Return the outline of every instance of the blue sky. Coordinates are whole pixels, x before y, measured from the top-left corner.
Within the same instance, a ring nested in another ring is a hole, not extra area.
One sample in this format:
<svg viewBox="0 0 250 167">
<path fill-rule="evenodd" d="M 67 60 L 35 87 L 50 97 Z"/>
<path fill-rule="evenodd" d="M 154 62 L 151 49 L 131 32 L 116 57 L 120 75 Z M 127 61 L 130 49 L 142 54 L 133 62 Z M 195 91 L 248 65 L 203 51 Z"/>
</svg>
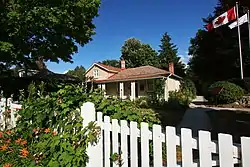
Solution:
<svg viewBox="0 0 250 167">
<path fill-rule="evenodd" d="M 168 32 L 172 38 L 172 42 L 176 44 L 179 50 L 179 54 L 182 58 L 184 62 L 188 62 L 188 57 L 187 53 L 189 45 L 190 38 L 195 36 L 196 31 L 203 26 L 202 17 L 205 17 L 212 12 L 218 0 L 141 0 L 103 0 L 99 12 L 100 16 L 94 19 L 94 22 L 96 26 L 96 35 L 94 36 L 92 41 L 83 47 L 79 47 L 79 52 L 73 55 L 73 59 L 74 63 L 47 63 L 49 69 L 55 72 L 62 73 L 70 69 L 74 69 L 77 65 L 82 65 L 87 69 L 93 62 L 100 61 L 107 59 L 119 59 L 121 54 L 120 50 L 125 40 L 131 37 L 134 37 L 140 40 L 144 43 L 150 44 L 153 48 L 157 50 L 159 49 L 160 39 L 164 32 Z"/>
</svg>

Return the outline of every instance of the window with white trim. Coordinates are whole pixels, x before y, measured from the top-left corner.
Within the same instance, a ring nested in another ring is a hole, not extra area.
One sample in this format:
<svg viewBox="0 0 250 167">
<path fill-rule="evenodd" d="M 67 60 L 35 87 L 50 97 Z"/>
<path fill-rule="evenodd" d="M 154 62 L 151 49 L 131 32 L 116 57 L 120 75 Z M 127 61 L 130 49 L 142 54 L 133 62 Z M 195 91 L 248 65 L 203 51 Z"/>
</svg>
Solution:
<svg viewBox="0 0 250 167">
<path fill-rule="evenodd" d="M 98 69 L 94 69 L 94 78 L 98 78 L 99 76 L 99 70 Z"/>
</svg>

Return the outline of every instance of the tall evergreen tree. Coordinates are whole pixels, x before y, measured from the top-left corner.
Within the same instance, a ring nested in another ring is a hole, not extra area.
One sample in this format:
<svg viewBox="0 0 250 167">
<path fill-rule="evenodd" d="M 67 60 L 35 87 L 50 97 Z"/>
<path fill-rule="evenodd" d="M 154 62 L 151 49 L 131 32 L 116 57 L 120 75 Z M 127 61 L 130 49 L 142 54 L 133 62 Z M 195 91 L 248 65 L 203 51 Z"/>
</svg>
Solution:
<svg viewBox="0 0 250 167">
<path fill-rule="evenodd" d="M 233 78 L 240 78 L 240 69 L 239 52 L 238 37 L 237 28 L 231 30 L 226 24 L 210 32 L 203 29 L 199 29 L 195 37 L 190 40 L 189 55 L 193 56 L 191 57 L 189 64 L 189 71 L 191 75 L 197 82 L 201 82 L 202 85 L 211 83 L 218 80 L 227 80 Z M 245 77 L 250 77 L 250 55 L 248 33 L 248 27 L 246 23 L 240 27 L 241 29 L 241 35 L 243 54 L 243 62 Z M 212 13 L 205 19 L 203 19 L 205 25 L 229 9 L 235 6 L 235 0 L 219 0 L 217 5 Z M 243 7 L 247 7 L 250 9 L 250 0 L 241 0 L 239 10 L 240 16 L 244 15 Z"/>
<path fill-rule="evenodd" d="M 133 38 L 129 38 L 131 39 L 126 40 L 124 44 L 121 49 L 121 54 L 122 52 L 121 59 L 127 60 L 126 61 L 126 67 L 131 68 L 142 66 L 149 65 L 155 66 L 157 63 L 157 52 L 153 49 L 152 49 L 150 45 L 142 43 L 142 42 L 137 39 Z"/>
<path fill-rule="evenodd" d="M 170 62 L 174 63 L 174 69 L 176 74 L 183 77 L 185 76 L 185 64 L 181 62 L 181 58 L 179 57 L 178 56 L 178 48 L 171 42 L 171 38 L 169 34 L 167 32 L 162 36 L 161 41 L 161 43 L 159 53 L 159 57 L 158 55 L 159 61 L 159 66 L 160 68 L 168 70 L 169 64 Z"/>
</svg>

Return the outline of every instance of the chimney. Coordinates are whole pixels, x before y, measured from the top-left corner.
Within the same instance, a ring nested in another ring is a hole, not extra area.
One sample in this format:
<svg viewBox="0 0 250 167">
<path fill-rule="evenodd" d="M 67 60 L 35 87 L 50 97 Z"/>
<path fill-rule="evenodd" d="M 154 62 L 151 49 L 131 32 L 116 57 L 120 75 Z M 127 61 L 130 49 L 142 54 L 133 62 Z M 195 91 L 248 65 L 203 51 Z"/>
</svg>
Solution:
<svg viewBox="0 0 250 167">
<path fill-rule="evenodd" d="M 121 68 L 122 70 L 126 69 L 125 60 L 121 60 Z"/>
<path fill-rule="evenodd" d="M 174 74 L 174 63 L 170 62 L 172 63 L 169 63 L 169 72 L 172 74 Z"/>
</svg>

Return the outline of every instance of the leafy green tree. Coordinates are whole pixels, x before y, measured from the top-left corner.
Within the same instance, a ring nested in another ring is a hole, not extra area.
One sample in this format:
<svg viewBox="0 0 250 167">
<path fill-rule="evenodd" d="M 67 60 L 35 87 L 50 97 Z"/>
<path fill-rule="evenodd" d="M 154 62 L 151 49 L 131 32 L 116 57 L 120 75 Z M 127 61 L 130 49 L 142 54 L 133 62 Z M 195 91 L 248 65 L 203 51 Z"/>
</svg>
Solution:
<svg viewBox="0 0 250 167">
<path fill-rule="evenodd" d="M 77 66 L 74 70 L 70 70 L 65 74 L 70 75 L 76 77 L 77 77 L 82 81 L 86 80 L 85 79 L 85 75 L 86 69 L 82 66 Z"/>
<path fill-rule="evenodd" d="M 176 46 L 171 42 L 171 38 L 169 34 L 165 32 L 161 39 L 161 43 L 159 53 L 159 66 L 160 68 L 168 70 L 169 63 L 174 63 L 174 69 L 176 74 L 183 77 L 184 75 L 185 77 L 185 64 L 179 59 L 181 59 L 178 55 L 178 50 Z"/>
<path fill-rule="evenodd" d="M 120 61 L 118 60 L 105 60 L 100 63 L 107 65 L 114 67 L 120 68 Z"/>
<path fill-rule="evenodd" d="M 189 67 L 188 71 L 195 80 L 201 82 L 200 84 L 210 84 L 216 81 L 223 80 L 227 80 L 233 78 L 240 78 L 240 69 L 239 52 L 238 39 L 237 28 L 230 30 L 226 24 L 210 32 L 205 30 L 199 29 L 195 37 L 190 40 L 191 45 L 189 49 L 189 53 L 192 57 L 189 63 Z M 241 25 L 241 35 L 243 54 L 243 61 L 244 73 L 245 77 L 249 77 L 250 73 L 250 55 L 248 33 L 248 29 L 247 24 Z M 218 4 L 215 8 L 214 12 L 205 19 L 203 19 L 205 25 L 210 22 L 215 18 L 235 5 L 235 1 L 231 0 L 219 0 Z M 243 6 L 250 8 L 250 1 L 246 0 L 240 1 L 240 6 L 239 10 L 240 16 L 244 14 Z"/>
<path fill-rule="evenodd" d="M 126 40 L 124 44 L 121 49 L 121 54 L 122 52 L 121 59 L 127 60 L 126 61 L 126 67 L 131 68 L 148 65 L 152 65 L 153 66 L 157 64 L 157 52 L 153 49 L 152 49 L 150 45 L 142 43 L 142 42 L 137 39 L 133 38 L 129 38 L 131 39 Z"/>
<path fill-rule="evenodd" d="M 2 25 L 0 31 L 0 70 L 2 71 L 14 65 L 28 66 L 33 63 L 39 58 L 45 61 L 59 62 L 61 60 L 65 62 L 72 62 L 72 55 L 78 51 L 78 45 L 83 46 L 93 39 L 90 37 L 95 34 L 94 30 L 95 26 L 92 21 L 98 15 L 98 11 L 100 4 L 100 0 L 56 0 L 58 1 L 45 0 L 41 1 L 37 0 L 30 1 L 12 0 L 0 1 L 0 24 Z"/>
</svg>

